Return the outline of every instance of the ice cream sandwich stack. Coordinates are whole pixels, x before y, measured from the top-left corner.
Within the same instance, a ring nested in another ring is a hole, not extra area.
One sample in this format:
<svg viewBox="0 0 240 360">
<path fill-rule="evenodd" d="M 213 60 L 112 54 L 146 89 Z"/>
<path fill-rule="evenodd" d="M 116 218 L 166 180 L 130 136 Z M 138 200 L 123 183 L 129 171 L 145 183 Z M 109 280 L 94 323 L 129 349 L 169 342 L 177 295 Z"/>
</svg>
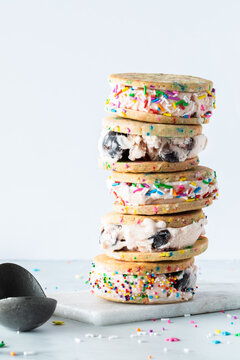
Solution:
<svg viewBox="0 0 240 360">
<path fill-rule="evenodd" d="M 190 300 L 195 294 L 197 269 L 193 258 L 207 249 L 208 240 L 205 234 L 206 217 L 202 209 L 210 205 L 219 196 L 215 171 L 205 166 L 199 166 L 199 153 L 204 150 L 207 144 L 207 138 L 202 132 L 202 125 L 209 122 L 215 103 L 215 92 L 211 81 L 197 77 L 180 75 L 128 73 L 110 75 L 109 80 L 111 92 L 106 102 L 106 110 L 110 115 L 103 120 L 103 127 L 99 142 L 99 163 L 102 168 L 112 170 L 112 174 L 108 177 L 107 185 L 114 198 L 113 211 L 103 216 L 100 237 L 100 243 L 104 253 L 95 257 L 90 274 L 89 281 L 93 294 L 112 301 L 150 304 L 155 303 L 172 303 Z"/>
</svg>

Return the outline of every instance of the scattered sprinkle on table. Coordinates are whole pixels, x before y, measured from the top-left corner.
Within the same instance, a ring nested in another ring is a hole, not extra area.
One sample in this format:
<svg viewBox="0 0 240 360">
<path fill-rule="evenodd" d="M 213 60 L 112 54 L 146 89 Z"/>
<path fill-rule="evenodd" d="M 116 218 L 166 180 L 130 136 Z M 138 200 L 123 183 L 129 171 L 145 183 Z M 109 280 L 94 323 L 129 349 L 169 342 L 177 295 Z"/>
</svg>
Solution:
<svg viewBox="0 0 240 360">
<path fill-rule="evenodd" d="M 76 338 L 73 340 L 77 343 L 80 343 L 81 341 L 81 339 L 80 338 Z"/>
<path fill-rule="evenodd" d="M 30 351 L 24 351 L 23 354 L 25 356 L 29 356 L 34 355 L 37 353 Z"/>
<path fill-rule="evenodd" d="M 64 325 L 64 321 L 63 321 L 56 320 L 51 322 L 55 325 Z"/>
<path fill-rule="evenodd" d="M 165 341 L 170 342 L 176 342 L 180 341 L 180 339 L 175 337 L 168 337 L 170 338 L 166 338 Z"/>
<path fill-rule="evenodd" d="M 0 347 L 4 347 L 5 345 L 4 341 L 1 341 L 0 343 Z"/>
<path fill-rule="evenodd" d="M 86 333 L 85 336 L 87 338 L 92 338 L 97 337 L 97 335 L 92 333 Z"/>
<path fill-rule="evenodd" d="M 226 336 L 231 335 L 231 333 L 227 331 L 223 331 L 222 334 L 222 335 Z"/>
<path fill-rule="evenodd" d="M 118 336 L 114 335 L 112 335 L 108 337 L 108 340 L 113 340 L 118 338 Z"/>
<path fill-rule="evenodd" d="M 16 353 L 14 352 L 10 352 L 11 357 L 12 356 L 16 356 Z"/>
<path fill-rule="evenodd" d="M 215 344 L 220 344 L 222 342 L 218 340 L 212 340 L 212 343 Z"/>
</svg>

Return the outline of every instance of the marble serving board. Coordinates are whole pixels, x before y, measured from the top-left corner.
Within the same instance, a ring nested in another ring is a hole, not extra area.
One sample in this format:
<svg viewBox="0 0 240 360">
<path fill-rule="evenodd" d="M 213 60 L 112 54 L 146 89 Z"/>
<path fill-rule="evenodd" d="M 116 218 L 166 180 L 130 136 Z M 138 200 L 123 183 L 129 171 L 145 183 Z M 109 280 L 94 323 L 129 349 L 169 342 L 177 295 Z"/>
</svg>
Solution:
<svg viewBox="0 0 240 360">
<path fill-rule="evenodd" d="M 240 283 L 200 283 L 197 293 L 192 301 L 173 304 L 151 305 L 141 305 L 117 303 L 108 301 L 97 297 L 93 295 L 88 291 L 84 291 L 53 294 L 52 297 L 56 299 L 58 303 L 55 314 L 57 316 L 96 325 L 109 325 L 163 318 L 167 318 L 183 316 L 187 314 L 193 315 L 228 310 L 240 309 Z"/>
</svg>

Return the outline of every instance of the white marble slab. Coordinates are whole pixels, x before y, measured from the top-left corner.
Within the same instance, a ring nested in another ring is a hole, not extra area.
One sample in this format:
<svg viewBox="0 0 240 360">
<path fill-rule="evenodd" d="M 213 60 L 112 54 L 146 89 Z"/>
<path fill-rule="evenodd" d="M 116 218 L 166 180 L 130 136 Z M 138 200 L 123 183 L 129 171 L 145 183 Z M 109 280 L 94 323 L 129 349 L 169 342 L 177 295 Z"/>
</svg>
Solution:
<svg viewBox="0 0 240 360">
<path fill-rule="evenodd" d="M 116 303 L 108 301 L 98 298 L 86 291 L 82 291 L 71 293 L 60 293 L 52 295 L 58 302 L 55 315 L 70 319 L 97 325 L 109 325 L 154 319 L 184 316 L 186 314 L 198 314 L 214 312 L 225 310 L 234 310 L 240 308 L 240 283 L 201 283 L 194 300 L 187 302 L 176 304 L 150 305 L 140 305 Z"/>
</svg>

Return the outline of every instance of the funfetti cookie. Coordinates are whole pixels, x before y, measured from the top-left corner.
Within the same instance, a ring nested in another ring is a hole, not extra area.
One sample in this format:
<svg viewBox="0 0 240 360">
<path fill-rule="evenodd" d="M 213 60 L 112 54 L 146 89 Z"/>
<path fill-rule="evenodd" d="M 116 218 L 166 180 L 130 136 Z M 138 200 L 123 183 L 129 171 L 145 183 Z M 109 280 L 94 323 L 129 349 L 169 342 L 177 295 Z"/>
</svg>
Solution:
<svg viewBox="0 0 240 360">
<path fill-rule="evenodd" d="M 176 260 L 188 258 L 198 255 L 207 249 L 208 243 L 208 239 L 202 236 L 205 234 L 206 217 L 201 209 L 196 211 L 188 212 L 170 215 L 154 215 L 150 216 L 136 215 L 126 215 L 113 212 L 109 213 L 102 217 L 102 222 L 100 240 L 100 244 L 107 255 L 114 258 L 127 261 L 153 261 Z"/>
<path fill-rule="evenodd" d="M 190 300 L 195 293 L 196 283 L 196 267 L 194 264 L 194 258 L 183 260 L 168 262 L 129 262 L 112 259 L 105 255 L 97 255 L 94 259 L 90 273 L 89 280 L 90 285 L 94 294 L 108 300 L 120 302 L 147 304 L 170 303 L 180 302 Z"/>
<path fill-rule="evenodd" d="M 207 250 L 208 246 L 208 238 L 204 236 L 200 236 L 196 242 L 191 246 L 187 247 L 183 249 L 175 250 L 171 251 L 153 252 L 146 253 L 133 251 L 121 251 L 111 252 L 105 251 L 106 255 L 113 258 L 125 261 L 138 262 L 143 262 L 176 261 L 190 258 L 201 254 Z"/>
<path fill-rule="evenodd" d="M 205 149 L 207 142 L 206 136 L 202 134 L 202 125 L 182 125 L 154 124 L 126 119 L 122 119 L 119 117 L 108 117 L 103 120 L 103 128 L 98 147 L 100 154 L 100 158 L 99 163 L 103 168 L 121 172 L 167 172 L 182 171 L 196 167 L 199 161 L 198 154 Z"/>
<path fill-rule="evenodd" d="M 215 92 L 212 81 L 197 77 L 185 75 L 162 74 L 126 73 L 124 74 L 113 74 L 109 76 L 109 81 L 111 88 L 111 92 L 106 102 L 105 108 L 109 113 L 136 120 L 145 121 L 153 123 L 186 124 L 199 124 L 208 122 L 212 114 L 213 107 L 215 107 Z"/>
<path fill-rule="evenodd" d="M 152 215 L 156 214 L 175 213 L 196 210 L 210 205 L 213 199 L 217 198 L 218 192 L 216 174 L 212 169 L 203 166 L 199 166 L 194 170 L 188 170 L 183 172 L 165 173 L 158 173 L 138 174 L 113 172 L 108 181 L 108 186 L 111 193 L 115 196 L 116 200 L 114 206 L 114 210 L 118 213 Z"/>
</svg>

